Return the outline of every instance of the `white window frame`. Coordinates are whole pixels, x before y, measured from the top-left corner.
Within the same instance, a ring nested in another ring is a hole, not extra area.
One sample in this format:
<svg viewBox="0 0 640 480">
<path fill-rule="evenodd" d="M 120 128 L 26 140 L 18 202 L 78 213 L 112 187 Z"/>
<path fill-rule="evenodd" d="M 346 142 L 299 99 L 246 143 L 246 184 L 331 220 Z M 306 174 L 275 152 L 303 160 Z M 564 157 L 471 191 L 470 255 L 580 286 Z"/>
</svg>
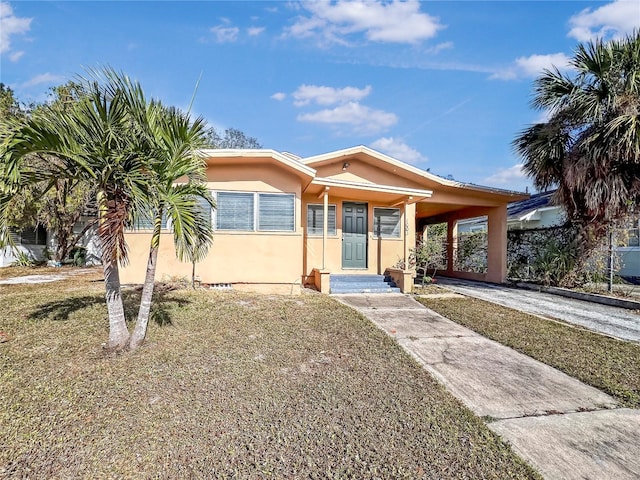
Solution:
<svg viewBox="0 0 640 480">
<path fill-rule="evenodd" d="M 307 236 L 314 237 L 322 237 L 324 232 L 318 233 L 309 233 L 309 206 L 317 206 L 321 207 L 324 212 L 324 204 L 308 203 L 307 206 L 307 219 L 305 229 L 306 227 Z M 337 204 L 330 203 L 328 206 L 329 208 L 333 207 L 335 212 L 335 222 L 333 231 L 329 230 L 327 233 L 327 236 L 337 236 Z M 321 227 L 322 231 L 324 228 L 324 223 Z"/>
<path fill-rule="evenodd" d="M 372 234 L 373 238 L 378 239 L 402 239 L 402 212 L 400 208 L 392 207 L 373 207 L 373 218 L 372 227 L 373 231 Z M 381 209 L 386 210 L 394 210 L 398 212 L 398 232 L 397 236 L 391 236 L 383 234 L 379 236 L 376 228 L 376 211 Z"/>
<path fill-rule="evenodd" d="M 215 232 L 224 233 L 258 233 L 294 233 L 297 231 L 296 218 L 296 194 L 288 192 L 261 192 L 251 191 L 229 190 L 212 190 L 212 195 L 216 202 L 216 208 L 212 210 L 212 224 Z M 251 230 L 243 230 L 221 229 L 218 228 L 217 219 L 219 200 L 218 193 L 243 194 L 253 194 L 253 222 Z M 261 194 L 270 195 L 288 196 L 293 197 L 293 230 L 258 230 L 259 220 L 259 200 Z"/>
</svg>

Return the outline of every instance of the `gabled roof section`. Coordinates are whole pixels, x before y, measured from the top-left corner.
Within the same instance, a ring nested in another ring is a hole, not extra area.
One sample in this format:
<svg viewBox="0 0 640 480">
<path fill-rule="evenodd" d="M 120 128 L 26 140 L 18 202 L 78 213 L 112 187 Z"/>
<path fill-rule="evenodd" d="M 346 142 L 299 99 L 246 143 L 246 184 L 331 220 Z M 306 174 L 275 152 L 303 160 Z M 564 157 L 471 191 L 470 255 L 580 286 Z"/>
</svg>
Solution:
<svg viewBox="0 0 640 480">
<path fill-rule="evenodd" d="M 306 165 L 290 154 L 284 154 L 271 149 L 202 149 L 197 152 L 210 161 L 215 162 L 216 159 L 222 159 L 236 161 L 239 163 L 266 158 L 270 159 L 277 164 L 279 164 L 295 171 L 303 176 L 314 178 L 317 172 L 311 167 Z"/>
<path fill-rule="evenodd" d="M 305 165 L 316 168 L 322 165 L 340 160 L 344 157 L 349 157 L 357 155 L 365 156 L 388 165 L 392 168 L 398 168 L 429 182 L 446 187 L 458 188 L 486 193 L 491 193 L 507 197 L 514 197 L 519 199 L 529 196 L 520 192 L 488 187 L 446 179 L 401 161 L 365 146 L 357 146 L 323 154 L 300 159 Z"/>
</svg>

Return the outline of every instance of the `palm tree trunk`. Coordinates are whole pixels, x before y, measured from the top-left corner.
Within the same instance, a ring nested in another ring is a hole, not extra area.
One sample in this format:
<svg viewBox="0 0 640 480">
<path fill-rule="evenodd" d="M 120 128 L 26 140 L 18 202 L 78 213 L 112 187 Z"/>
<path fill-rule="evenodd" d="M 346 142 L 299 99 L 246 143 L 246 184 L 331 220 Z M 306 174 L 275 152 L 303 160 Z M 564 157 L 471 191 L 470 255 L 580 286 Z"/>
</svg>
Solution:
<svg viewBox="0 0 640 480">
<path fill-rule="evenodd" d="M 156 213 L 154 220 L 154 225 L 149 254 L 148 261 L 137 320 L 129 345 L 130 350 L 134 350 L 142 344 L 145 338 L 149 319 L 155 282 L 155 276 L 157 265 L 157 261 L 162 224 L 163 209 L 161 206 Z"/>
<path fill-rule="evenodd" d="M 145 278 L 137 320 L 133 333 L 131 337 L 129 346 L 132 351 L 141 345 L 145 338 L 150 314 L 155 281 L 155 277 L 159 247 L 157 246 L 152 246 L 149 255 Z"/>
<path fill-rule="evenodd" d="M 103 267 L 105 277 L 106 299 L 109 321 L 109 338 L 108 347 L 112 349 L 121 349 L 125 348 L 129 339 L 129 333 L 127 329 L 119 276 L 119 268 L 116 260 L 112 260 L 108 262 L 104 262 Z"/>
</svg>

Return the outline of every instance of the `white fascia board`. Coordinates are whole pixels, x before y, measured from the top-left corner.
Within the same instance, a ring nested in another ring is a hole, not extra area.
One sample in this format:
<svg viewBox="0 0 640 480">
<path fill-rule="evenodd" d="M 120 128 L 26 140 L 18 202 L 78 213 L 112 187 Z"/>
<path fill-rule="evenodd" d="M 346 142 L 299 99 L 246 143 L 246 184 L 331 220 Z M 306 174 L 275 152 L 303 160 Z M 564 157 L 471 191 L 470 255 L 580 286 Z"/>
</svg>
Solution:
<svg viewBox="0 0 640 480">
<path fill-rule="evenodd" d="M 443 178 L 426 171 L 413 166 L 370 148 L 362 145 L 305 158 L 300 161 L 307 165 L 333 159 L 338 160 L 342 157 L 363 153 L 397 167 L 442 185 L 453 187 L 511 196 L 522 196 L 523 192 L 507 190 L 460 182 Z"/>
<path fill-rule="evenodd" d="M 433 191 L 392 186 L 356 182 L 341 180 L 317 177 L 310 184 L 332 187 L 343 187 L 376 192 L 397 194 L 427 198 L 432 196 Z"/>
</svg>

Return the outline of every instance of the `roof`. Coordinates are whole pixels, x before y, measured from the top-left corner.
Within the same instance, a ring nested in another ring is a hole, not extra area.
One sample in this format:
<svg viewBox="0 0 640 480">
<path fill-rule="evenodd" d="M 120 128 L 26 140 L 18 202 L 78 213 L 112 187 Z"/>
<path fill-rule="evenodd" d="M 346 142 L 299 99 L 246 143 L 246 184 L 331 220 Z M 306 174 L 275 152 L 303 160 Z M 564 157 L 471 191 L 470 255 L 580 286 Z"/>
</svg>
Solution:
<svg viewBox="0 0 640 480">
<path fill-rule="evenodd" d="M 315 178 L 316 171 L 312 168 L 299 161 L 296 156 L 288 153 L 283 153 L 270 149 L 202 149 L 197 152 L 207 159 L 237 159 L 238 162 L 248 159 L 254 158 L 255 159 L 266 158 L 270 159 L 277 164 L 283 165 L 295 171 L 304 176 Z"/>
<path fill-rule="evenodd" d="M 444 178 L 401 161 L 365 146 L 357 146 L 300 159 L 300 162 L 311 167 L 316 167 L 325 163 L 332 162 L 343 157 L 362 154 L 387 164 L 393 167 L 402 169 L 412 174 L 432 182 L 438 185 L 500 195 L 508 197 L 523 198 L 526 194 L 519 192 L 478 185 L 470 183 L 465 183 L 450 179 Z"/>
<path fill-rule="evenodd" d="M 542 208 L 553 207 L 551 204 L 552 197 L 556 190 L 551 190 L 553 191 L 544 192 L 533 195 L 528 199 L 510 203 L 507 208 L 507 215 L 510 219 L 515 218 L 519 219 L 526 216 L 531 213 Z"/>
</svg>

